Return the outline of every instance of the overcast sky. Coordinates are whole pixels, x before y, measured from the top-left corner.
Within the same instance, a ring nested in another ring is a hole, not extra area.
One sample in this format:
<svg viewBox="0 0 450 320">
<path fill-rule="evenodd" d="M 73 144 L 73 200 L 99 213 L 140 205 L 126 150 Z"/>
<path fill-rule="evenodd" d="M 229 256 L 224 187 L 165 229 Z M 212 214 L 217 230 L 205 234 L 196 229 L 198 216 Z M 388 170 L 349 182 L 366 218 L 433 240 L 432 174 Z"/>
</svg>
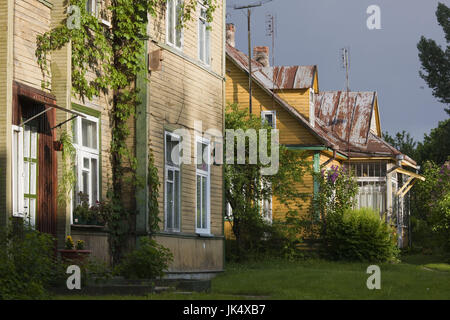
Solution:
<svg viewBox="0 0 450 320">
<path fill-rule="evenodd" d="M 443 105 L 432 96 L 432 91 L 419 76 L 420 63 L 418 56 L 417 44 L 421 36 L 434 39 L 441 45 L 445 44 L 444 34 L 436 19 L 437 0 L 274 0 L 263 6 L 252 10 L 252 46 L 265 45 L 271 47 L 271 38 L 266 36 L 265 23 L 267 13 L 275 14 L 277 19 L 277 31 L 275 47 L 275 65 L 318 65 L 320 90 L 341 90 L 345 88 L 345 73 L 341 66 L 340 48 L 350 46 L 350 88 L 354 91 L 377 91 L 378 95 L 382 130 L 392 134 L 406 129 L 417 140 L 422 141 L 424 133 L 429 133 L 431 129 L 437 127 L 438 122 L 447 118 Z M 235 4 L 243 5 L 258 2 L 260 0 L 227 0 L 227 21 L 236 24 L 236 48 L 248 53 L 246 10 L 233 10 Z M 381 30 L 369 30 L 365 24 L 369 15 L 365 12 L 370 5 L 378 5 L 381 10 Z M 450 0 L 440 0 L 447 5 L 450 6 Z"/>
</svg>

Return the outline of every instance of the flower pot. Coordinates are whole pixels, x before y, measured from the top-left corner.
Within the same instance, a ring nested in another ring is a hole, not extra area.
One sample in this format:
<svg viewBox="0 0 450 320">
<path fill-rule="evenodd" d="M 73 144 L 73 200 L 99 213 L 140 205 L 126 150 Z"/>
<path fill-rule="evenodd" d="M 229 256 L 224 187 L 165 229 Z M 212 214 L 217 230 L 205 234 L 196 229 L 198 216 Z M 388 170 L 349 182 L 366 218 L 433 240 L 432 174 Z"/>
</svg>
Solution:
<svg viewBox="0 0 450 320">
<path fill-rule="evenodd" d="M 63 145 L 61 141 L 53 141 L 53 146 L 55 151 L 62 151 L 63 149 Z"/>
<path fill-rule="evenodd" d="M 65 261 L 73 262 L 75 264 L 82 264 L 86 262 L 92 252 L 91 250 L 79 250 L 71 249 L 73 250 L 66 249 L 62 249 L 64 250 L 59 250 L 57 251 L 61 254 L 61 258 Z"/>
</svg>

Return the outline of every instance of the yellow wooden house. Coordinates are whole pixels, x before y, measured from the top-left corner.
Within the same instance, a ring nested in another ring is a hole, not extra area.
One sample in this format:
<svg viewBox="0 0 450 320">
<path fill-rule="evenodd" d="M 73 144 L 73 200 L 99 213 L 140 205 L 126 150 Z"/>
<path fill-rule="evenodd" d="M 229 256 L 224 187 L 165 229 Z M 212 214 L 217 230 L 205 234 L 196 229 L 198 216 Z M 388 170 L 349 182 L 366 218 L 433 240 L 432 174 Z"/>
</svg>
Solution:
<svg viewBox="0 0 450 320">
<path fill-rule="evenodd" d="M 405 233 L 408 227 L 407 193 L 417 179 L 424 179 L 417 172 L 418 168 L 414 160 L 403 154 L 382 140 L 377 92 L 361 92 L 319 91 L 318 66 L 269 66 L 268 47 L 255 47 L 252 62 L 252 113 L 266 119 L 279 131 L 280 143 L 293 150 L 304 150 L 308 152 L 313 169 L 317 172 L 335 165 L 345 166 L 354 170 L 360 186 L 357 202 L 357 207 L 370 207 L 386 215 L 388 221 L 396 226 L 399 231 L 399 245 L 403 246 L 406 238 Z M 234 25 L 227 25 L 226 70 L 226 103 L 237 103 L 242 108 L 249 109 L 249 77 L 248 56 L 234 47 Z M 299 190 L 312 196 L 319 191 L 311 175 L 306 175 Z M 272 219 L 283 219 L 285 208 L 274 198 L 265 210 L 270 210 Z M 301 209 L 305 214 L 309 209 L 308 200 Z M 227 224 L 226 235 L 231 237 L 231 227 Z"/>
<path fill-rule="evenodd" d="M 84 221 L 74 213 L 79 203 L 78 193 L 83 192 L 90 207 L 105 199 L 111 183 L 111 166 L 110 147 L 112 138 L 110 113 L 112 106 L 112 94 L 101 94 L 90 99 L 80 100 L 72 89 L 72 47 L 70 43 L 48 56 L 51 69 L 47 79 L 51 83 L 46 89 L 42 88 L 43 75 L 36 58 L 36 38 L 67 19 L 69 2 L 62 0 L 2 0 L 0 6 L 0 68 L 2 76 L 0 80 L 0 227 L 7 226 L 11 217 L 30 221 L 37 230 L 51 234 L 57 238 L 57 249 L 63 249 L 66 236 L 71 235 L 75 241 L 82 238 L 94 257 L 109 264 L 111 257 L 107 230 L 104 226 Z M 224 121 L 225 71 L 225 4 L 219 1 L 212 22 L 206 20 L 206 7 L 199 2 L 185 28 L 178 28 L 176 17 L 183 4 L 180 0 L 167 0 L 165 4 L 159 4 L 156 17 L 152 17 L 147 27 L 146 51 L 142 58 L 145 69 L 138 77 L 137 84 L 140 89 L 140 102 L 128 123 L 130 134 L 126 142 L 137 161 L 137 173 L 143 180 L 147 181 L 149 148 L 152 148 L 161 186 L 158 199 L 160 212 L 160 231 L 152 235 L 159 243 L 170 249 L 175 257 L 168 270 L 174 274 L 186 273 L 209 277 L 224 269 L 223 205 L 223 187 L 222 166 L 202 163 L 201 167 L 194 162 L 196 148 L 210 149 L 215 137 L 205 136 L 206 129 L 215 128 L 221 136 Z M 130 223 L 133 233 L 128 240 L 132 249 L 139 236 L 149 236 L 148 189 L 128 183 L 124 185 L 123 199 L 125 207 L 136 214 L 136 219 Z M 62 202 L 57 203 L 58 187 L 62 174 L 62 158 L 54 144 L 64 129 L 72 136 L 76 153 L 76 184 Z M 112 28 L 109 13 L 110 0 L 86 0 L 86 11 L 95 17 L 104 28 Z M 189 147 L 193 154 L 191 163 L 174 163 L 168 155 L 181 143 L 178 129 L 192 136 Z"/>
</svg>

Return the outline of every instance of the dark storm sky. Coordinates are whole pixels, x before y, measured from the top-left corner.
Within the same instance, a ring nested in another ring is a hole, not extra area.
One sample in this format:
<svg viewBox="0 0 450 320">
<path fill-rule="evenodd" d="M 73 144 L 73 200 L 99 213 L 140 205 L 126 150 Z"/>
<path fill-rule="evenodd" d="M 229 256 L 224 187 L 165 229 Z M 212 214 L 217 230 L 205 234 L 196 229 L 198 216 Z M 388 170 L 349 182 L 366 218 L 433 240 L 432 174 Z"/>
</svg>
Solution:
<svg viewBox="0 0 450 320">
<path fill-rule="evenodd" d="M 418 57 L 417 43 L 421 35 L 434 39 L 441 45 L 445 44 L 444 34 L 436 19 L 435 13 L 438 1 L 434 0 L 275 0 L 252 10 L 252 46 L 261 45 L 271 46 L 271 38 L 266 36 L 265 23 L 267 13 L 275 14 L 277 19 L 277 31 L 275 47 L 275 65 L 318 65 L 320 90 L 341 90 L 345 88 L 345 73 L 341 66 L 340 48 L 350 46 L 350 88 L 354 91 L 378 91 L 382 130 L 393 134 L 398 131 L 405 130 L 411 133 L 415 140 L 422 141 L 424 133 L 429 133 L 430 129 L 437 127 L 439 121 L 447 118 L 443 105 L 432 96 L 432 92 L 419 76 L 420 63 Z M 227 0 L 227 21 L 236 24 L 236 47 L 247 53 L 247 23 L 246 10 L 234 10 L 232 6 L 260 2 L 256 0 Z M 369 30 L 365 24 L 369 15 L 365 12 L 370 5 L 378 5 L 381 10 L 381 30 Z M 442 0 L 446 5 L 450 5 L 450 0 Z"/>
</svg>

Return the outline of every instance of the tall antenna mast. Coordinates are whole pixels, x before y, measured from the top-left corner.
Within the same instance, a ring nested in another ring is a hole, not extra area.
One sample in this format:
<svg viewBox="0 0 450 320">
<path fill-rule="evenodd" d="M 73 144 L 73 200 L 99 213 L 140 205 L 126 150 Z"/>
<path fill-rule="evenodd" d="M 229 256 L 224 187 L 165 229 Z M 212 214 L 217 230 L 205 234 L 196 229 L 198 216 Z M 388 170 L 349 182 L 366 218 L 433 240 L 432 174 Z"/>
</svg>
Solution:
<svg viewBox="0 0 450 320">
<path fill-rule="evenodd" d="M 346 74 L 346 91 L 348 92 L 350 91 L 349 84 L 349 70 L 350 64 L 349 51 L 349 47 L 345 47 L 341 49 L 342 53 L 342 57 L 341 55 L 342 61 L 342 66 L 344 70 L 345 68 Z"/>
<path fill-rule="evenodd" d="M 272 39 L 272 46 L 271 50 L 272 52 L 272 64 L 271 62 L 272 70 L 272 101 L 273 107 L 275 104 L 274 96 L 275 92 L 275 74 L 274 70 L 275 64 L 275 34 L 276 36 L 275 27 L 275 16 L 271 13 L 267 13 L 266 16 L 266 36 L 271 37 Z"/>
<path fill-rule="evenodd" d="M 249 75 L 249 111 L 251 115 L 252 113 L 252 66 L 251 62 L 252 58 L 251 37 L 251 8 L 258 7 L 259 7 L 268 2 L 273 1 L 271 0 L 265 0 L 257 3 L 246 5 L 248 6 L 239 6 L 235 5 L 234 8 L 236 10 L 247 9 L 248 27 L 248 53 Z"/>
</svg>

